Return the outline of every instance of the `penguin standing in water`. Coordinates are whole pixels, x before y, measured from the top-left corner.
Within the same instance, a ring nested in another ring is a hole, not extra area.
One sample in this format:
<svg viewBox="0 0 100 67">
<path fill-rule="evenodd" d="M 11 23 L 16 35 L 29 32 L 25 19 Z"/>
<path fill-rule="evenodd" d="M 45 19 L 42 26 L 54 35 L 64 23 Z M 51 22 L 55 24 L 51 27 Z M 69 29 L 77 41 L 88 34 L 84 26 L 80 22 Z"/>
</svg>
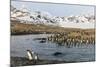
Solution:
<svg viewBox="0 0 100 67">
<path fill-rule="evenodd" d="M 33 52 L 29 50 L 27 50 L 28 59 L 31 60 L 37 61 L 39 59 L 37 55 L 38 54 L 36 54 Z"/>
<path fill-rule="evenodd" d="M 33 60 L 33 55 L 31 51 L 29 50 L 27 50 L 28 59 L 31 60 Z"/>
</svg>

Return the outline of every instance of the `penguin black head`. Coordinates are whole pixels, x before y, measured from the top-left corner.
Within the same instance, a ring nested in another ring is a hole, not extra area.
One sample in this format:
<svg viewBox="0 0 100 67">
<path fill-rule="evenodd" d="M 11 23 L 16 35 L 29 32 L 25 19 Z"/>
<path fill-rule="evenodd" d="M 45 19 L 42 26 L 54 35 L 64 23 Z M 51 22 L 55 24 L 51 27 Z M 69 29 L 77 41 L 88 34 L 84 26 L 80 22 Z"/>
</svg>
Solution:
<svg viewBox="0 0 100 67">
<path fill-rule="evenodd" d="M 26 51 L 32 53 L 31 50 L 28 50 Z"/>
<path fill-rule="evenodd" d="M 26 50 L 29 51 L 31 50 Z"/>
</svg>

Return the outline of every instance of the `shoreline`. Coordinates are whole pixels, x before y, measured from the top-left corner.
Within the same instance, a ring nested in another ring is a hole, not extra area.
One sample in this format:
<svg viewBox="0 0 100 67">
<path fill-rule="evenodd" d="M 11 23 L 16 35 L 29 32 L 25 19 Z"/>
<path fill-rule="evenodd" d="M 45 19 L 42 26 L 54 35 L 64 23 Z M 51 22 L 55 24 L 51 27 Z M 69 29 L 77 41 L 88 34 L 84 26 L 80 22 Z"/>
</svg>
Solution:
<svg viewBox="0 0 100 67">
<path fill-rule="evenodd" d="M 12 59 L 10 61 L 11 65 L 10 63 L 11 67 L 22 66 L 35 65 L 39 65 L 52 64 L 64 63 L 68 63 L 66 61 L 62 61 L 52 60 L 47 60 L 43 59 L 45 60 L 41 59 L 37 60 L 38 61 L 31 60 L 31 61 L 27 59 L 29 58 L 24 57 L 13 57 L 9 58 Z"/>
<path fill-rule="evenodd" d="M 63 61 L 53 60 L 49 60 L 43 59 L 45 60 L 41 59 L 40 59 L 36 61 L 32 61 L 34 60 L 30 61 L 27 59 L 29 58 L 23 57 L 11 57 L 10 60 L 11 58 L 10 63 L 11 63 L 10 66 L 13 67 L 20 66 L 24 66 L 37 65 L 43 65 L 54 64 L 58 64 L 71 63 L 75 63 L 79 62 L 77 63 L 86 62 L 94 62 L 96 60 L 88 61 Z"/>
</svg>

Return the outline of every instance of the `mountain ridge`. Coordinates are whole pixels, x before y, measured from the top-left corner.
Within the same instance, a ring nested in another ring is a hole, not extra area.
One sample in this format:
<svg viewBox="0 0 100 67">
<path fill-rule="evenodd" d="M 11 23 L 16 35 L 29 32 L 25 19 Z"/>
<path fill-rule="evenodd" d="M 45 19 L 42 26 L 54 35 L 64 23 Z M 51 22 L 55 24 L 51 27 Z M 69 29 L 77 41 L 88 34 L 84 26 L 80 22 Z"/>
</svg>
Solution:
<svg viewBox="0 0 100 67">
<path fill-rule="evenodd" d="M 95 27 L 94 23 L 95 25 L 95 16 L 93 15 L 87 15 L 73 16 L 68 16 L 64 17 L 66 16 L 61 17 L 57 16 L 53 16 L 49 13 L 44 11 L 45 12 L 41 11 L 37 11 L 29 12 L 30 11 L 25 8 L 18 9 L 12 6 L 11 7 L 11 20 L 18 20 L 21 22 L 19 23 L 33 24 L 41 24 L 50 25 L 54 25 L 64 27 L 74 27 L 72 28 L 76 27 L 81 28 L 82 27 L 83 28 L 87 27 L 85 28 L 94 28 Z"/>
</svg>

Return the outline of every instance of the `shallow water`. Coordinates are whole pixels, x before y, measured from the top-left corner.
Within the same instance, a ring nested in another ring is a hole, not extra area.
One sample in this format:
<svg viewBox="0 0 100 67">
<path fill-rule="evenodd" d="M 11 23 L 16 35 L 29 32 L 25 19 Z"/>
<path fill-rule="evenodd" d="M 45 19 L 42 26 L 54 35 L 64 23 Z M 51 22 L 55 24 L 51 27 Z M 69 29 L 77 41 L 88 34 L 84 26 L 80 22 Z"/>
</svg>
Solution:
<svg viewBox="0 0 100 67">
<path fill-rule="evenodd" d="M 78 44 L 80 45 L 68 46 L 60 46 L 55 43 L 51 42 L 40 43 L 40 40 L 35 40 L 35 38 L 44 38 L 48 36 L 50 36 L 50 34 L 36 34 L 32 35 L 23 35 L 11 36 L 11 47 L 10 45 L 11 49 L 11 56 L 12 56 L 16 57 L 14 56 L 23 57 L 27 57 L 27 55 L 26 50 L 29 49 L 37 53 L 38 54 L 40 59 L 56 60 L 62 61 L 66 61 L 70 62 L 73 61 L 77 62 L 82 61 L 94 61 L 95 59 L 95 46 L 92 44 L 82 45 Z M 59 56 L 56 56 L 52 55 L 56 52 L 60 52 L 63 54 Z"/>
</svg>

